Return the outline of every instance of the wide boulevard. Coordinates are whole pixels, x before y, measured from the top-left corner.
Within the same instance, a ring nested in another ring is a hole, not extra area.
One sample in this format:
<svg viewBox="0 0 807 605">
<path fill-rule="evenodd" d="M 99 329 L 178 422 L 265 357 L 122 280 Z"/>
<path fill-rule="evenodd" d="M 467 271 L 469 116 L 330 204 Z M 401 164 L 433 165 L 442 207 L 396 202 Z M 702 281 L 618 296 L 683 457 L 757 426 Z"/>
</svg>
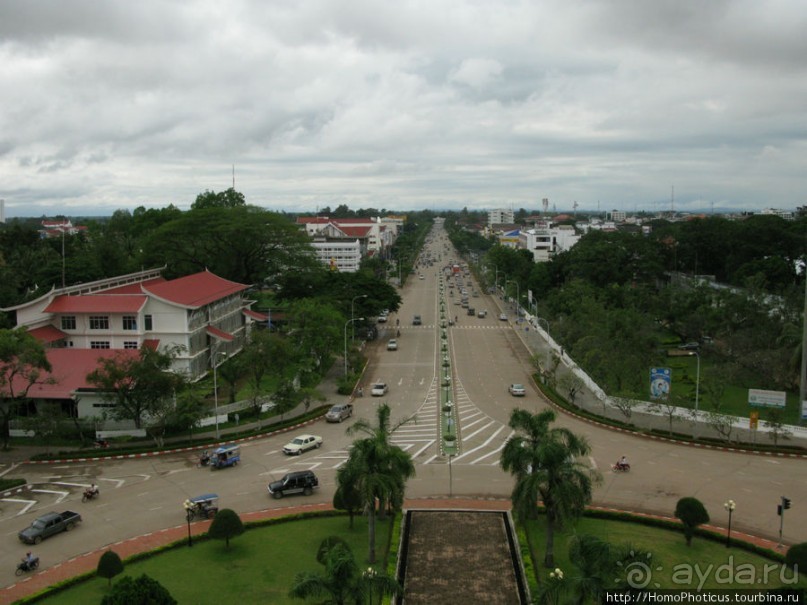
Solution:
<svg viewBox="0 0 807 605">
<path fill-rule="evenodd" d="M 407 497 L 456 496 L 500 499 L 509 497 L 513 480 L 499 468 L 499 456 L 511 431 L 506 422 L 515 406 L 536 412 L 548 407 L 531 380 L 530 354 L 510 312 L 507 322 L 498 319 L 504 303 L 473 285 L 465 286 L 480 293 L 469 304 L 488 311 L 486 318 L 470 317 L 446 294 L 446 305 L 459 322 L 448 330 L 462 448 L 451 464 L 439 455 L 437 370 L 439 283 L 442 267 L 457 257 L 440 226 L 436 226 L 425 251 L 435 260 L 431 266 L 422 266 L 406 281 L 401 309 L 383 325 L 379 339 L 367 345 L 370 361 L 363 380 L 365 397 L 354 400 L 356 417 L 373 418 L 375 405 L 383 401 L 391 405 L 393 422 L 411 418 L 394 432 L 394 441 L 413 455 L 417 473 L 407 486 Z M 345 461 L 351 440 L 344 432 L 351 422 L 328 424 L 322 419 L 301 430 L 323 436 L 323 447 L 290 459 L 280 450 L 294 432 L 243 442 L 241 465 L 215 472 L 196 466 L 196 454 L 187 452 L 119 461 L 20 465 L 8 476 L 25 476 L 35 489 L 0 501 L 0 527 L 5 545 L 0 554 L 0 585 L 13 584 L 15 564 L 27 549 L 17 541 L 17 532 L 45 511 L 76 510 L 85 520 L 75 531 L 49 539 L 34 548 L 47 566 L 125 539 L 185 523 L 183 500 L 210 491 L 220 495 L 220 506 L 242 512 L 332 501 L 336 469 Z M 775 510 L 781 495 L 791 498 L 793 505 L 784 522 L 784 540 L 788 543 L 807 541 L 807 526 L 798 522 L 798 514 L 807 504 L 805 460 L 704 449 L 638 437 L 604 428 L 559 413 L 558 423 L 589 438 L 593 454 L 584 462 L 603 477 L 595 491 L 595 504 L 671 516 L 678 498 L 692 495 L 704 502 L 716 526 L 728 523 L 723 503 L 730 498 L 736 502 L 732 528 L 777 540 L 780 520 Z M 321 488 L 310 497 L 297 496 L 276 500 L 267 495 L 266 484 L 291 470 L 312 469 L 319 475 Z M 82 504 L 81 491 L 93 480 L 102 490 L 101 499 Z M 613 474 L 609 466 L 623 454 L 628 456 L 633 470 L 626 474 Z M 369 385 L 377 380 L 389 383 L 389 393 L 384 398 L 369 397 Z M 528 388 L 525 398 L 514 398 L 507 391 L 509 383 L 522 383 Z M 399 329 L 398 351 L 386 351 L 386 341 Z M 345 399 L 329 391 L 326 395 L 332 404 Z M 415 314 L 422 316 L 422 326 L 411 325 Z"/>
</svg>

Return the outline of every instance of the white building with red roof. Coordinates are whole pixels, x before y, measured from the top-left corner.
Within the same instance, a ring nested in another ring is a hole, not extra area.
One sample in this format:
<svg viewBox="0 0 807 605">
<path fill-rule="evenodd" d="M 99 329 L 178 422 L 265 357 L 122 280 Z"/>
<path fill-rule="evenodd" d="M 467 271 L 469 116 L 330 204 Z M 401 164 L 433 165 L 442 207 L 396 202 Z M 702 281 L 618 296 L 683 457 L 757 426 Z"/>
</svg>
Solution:
<svg viewBox="0 0 807 605">
<path fill-rule="evenodd" d="M 206 271 L 171 280 L 164 280 L 160 268 L 79 285 L 53 289 L 38 299 L 1 310 L 10 314 L 18 327 L 23 326 L 48 347 L 47 353 L 52 368 L 49 384 L 34 385 L 28 394 L 31 399 L 76 401 L 75 412 L 79 417 L 98 416 L 99 398 L 86 398 L 86 392 L 94 389 L 85 376 L 96 367 L 99 358 L 117 354 L 136 354 L 144 346 L 178 351 L 172 370 L 184 374 L 191 380 L 199 379 L 211 369 L 214 356 L 236 354 L 241 348 L 254 322 L 267 320 L 266 316 L 251 310 L 252 302 L 244 297 L 249 286 L 224 279 Z M 75 394 L 84 391 L 81 398 Z"/>
<path fill-rule="evenodd" d="M 363 257 L 380 255 L 394 243 L 397 235 L 397 229 L 377 218 L 355 218 L 339 219 L 316 216 L 298 217 L 296 221 L 312 240 L 312 245 L 319 260 L 328 267 L 341 272 L 356 272 Z"/>
</svg>

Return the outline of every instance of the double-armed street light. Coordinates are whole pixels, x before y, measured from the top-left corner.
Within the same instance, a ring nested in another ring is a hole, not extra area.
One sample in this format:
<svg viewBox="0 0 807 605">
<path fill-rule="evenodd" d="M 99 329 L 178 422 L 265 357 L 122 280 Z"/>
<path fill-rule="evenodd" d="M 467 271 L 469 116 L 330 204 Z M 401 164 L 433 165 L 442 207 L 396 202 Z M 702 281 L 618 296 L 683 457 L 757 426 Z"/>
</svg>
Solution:
<svg viewBox="0 0 807 605">
<path fill-rule="evenodd" d="M 732 514 L 735 509 L 736 505 L 735 500 L 729 499 L 724 503 L 724 507 L 728 514 L 728 525 L 726 547 L 730 548 L 731 532 Z"/>
</svg>

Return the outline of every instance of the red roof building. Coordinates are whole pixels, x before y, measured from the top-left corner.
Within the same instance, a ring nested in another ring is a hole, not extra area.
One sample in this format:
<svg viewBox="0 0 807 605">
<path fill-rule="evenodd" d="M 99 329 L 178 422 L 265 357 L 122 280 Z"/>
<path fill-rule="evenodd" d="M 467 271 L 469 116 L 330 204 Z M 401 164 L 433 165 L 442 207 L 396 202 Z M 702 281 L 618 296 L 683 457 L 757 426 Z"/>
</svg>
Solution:
<svg viewBox="0 0 807 605">
<path fill-rule="evenodd" d="M 44 398 L 65 397 L 79 389 L 87 389 L 86 374 L 96 367 L 92 361 L 118 353 L 133 356 L 143 347 L 177 351 L 172 369 L 195 381 L 212 369 L 212 359 L 219 354 L 235 355 L 240 351 L 253 325 L 267 317 L 248 309 L 252 303 L 244 295 L 249 286 L 230 281 L 205 271 L 172 280 L 164 280 L 156 269 L 123 276 L 54 290 L 36 300 L 2 310 L 16 319 L 16 326 L 22 326 L 46 345 L 53 369 L 54 384 L 38 385 L 31 394 L 38 393 Z M 98 414 L 91 409 L 82 409 L 79 404 L 79 416 Z"/>
</svg>

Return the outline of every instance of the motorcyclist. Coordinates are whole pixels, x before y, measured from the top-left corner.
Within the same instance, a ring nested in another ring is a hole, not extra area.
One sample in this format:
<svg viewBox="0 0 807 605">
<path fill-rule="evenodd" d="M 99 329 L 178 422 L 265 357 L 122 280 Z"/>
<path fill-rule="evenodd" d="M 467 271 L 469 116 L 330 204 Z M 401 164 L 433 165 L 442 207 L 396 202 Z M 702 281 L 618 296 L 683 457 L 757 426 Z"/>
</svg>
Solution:
<svg viewBox="0 0 807 605">
<path fill-rule="evenodd" d="M 201 455 L 200 458 L 200 465 L 205 466 L 209 463 L 210 459 L 209 451 L 208 450 L 204 450 Z"/>
<path fill-rule="evenodd" d="M 99 490 L 97 486 L 93 483 L 92 483 L 90 487 L 85 490 L 84 494 L 87 498 L 91 498 L 97 496 L 99 492 Z"/>
<path fill-rule="evenodd" d="M 32 552 L 27 552 L 25 557 L 22 558 L 22 561 L 26 568 L 30 570 L 36 561 L 38 557 L 33 556 Z"/>
<path fill-rule="evenodd" d="M 630 466 L 627 459 L 625 455 L 623 455 L 617 462 L 615 466 L 617 470 L 626 470 L 630 468 Z"/>
</svg>

